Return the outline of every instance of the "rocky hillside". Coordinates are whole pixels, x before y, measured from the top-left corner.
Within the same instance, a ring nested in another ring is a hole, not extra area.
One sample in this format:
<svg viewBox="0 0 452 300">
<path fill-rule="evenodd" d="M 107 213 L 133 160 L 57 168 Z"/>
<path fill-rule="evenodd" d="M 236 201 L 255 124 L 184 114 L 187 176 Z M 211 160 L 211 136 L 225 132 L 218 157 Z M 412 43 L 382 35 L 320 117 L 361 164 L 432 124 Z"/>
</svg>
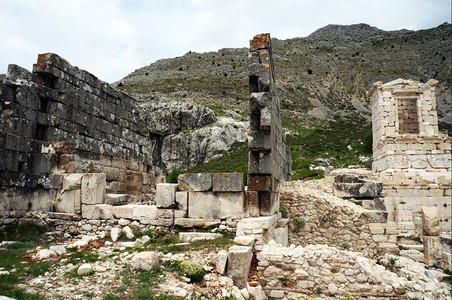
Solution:
<svg viewBox="0 0 452 300">
<path fill-rule="evenodd" d="M 369 102 L 364 93 L 377 81 L 387 82 L 401 77 L 425 82 L 431 78 L 438 79 L 437 95 L 438 113 L 443 131 L 450 128 L 451 82 L 451 55 L 450 51 L 451 25 L 446 23 L 435 28 L 417 31 L 402 30 L 386 31 L 364 24 L 346 26 L 338 25 L 329 25 L 318 30 L 307 37 L 284 40 L 273 39 L 273 54 L 277 87 L 283 110 L 283 122 L 289 133 L 289 141 L 294 158 L 295 178 L 316 175 L 304 171 L 319 157 L 328 158 L 335 167 L 358 162 L 357 157 L 365 152 L 360 145 L 370 128 L 370 115 Z M 217 117 L 228 114 L 241 115 L 243 120 L 247 120 L 248 82 L 247 70 L 248 62 L 248 48 L 232 49 L 227 48 L 215 52 L 201 53 L 189 52 L 180 57 L 161 60 L 137 70 L 116 83 L 119 89 L 146 103 L 157 103 L 166 97 L 179 102 L 190 102 L 208 107 L 214 111 Z"/>
</svg>

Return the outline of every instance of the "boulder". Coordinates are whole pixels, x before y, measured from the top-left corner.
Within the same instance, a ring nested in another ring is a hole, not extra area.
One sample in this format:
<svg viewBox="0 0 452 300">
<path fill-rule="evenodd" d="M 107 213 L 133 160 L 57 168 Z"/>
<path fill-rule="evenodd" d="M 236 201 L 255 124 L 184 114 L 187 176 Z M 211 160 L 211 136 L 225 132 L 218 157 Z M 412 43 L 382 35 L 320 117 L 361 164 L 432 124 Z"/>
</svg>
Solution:
<svg viewBox="0 0 452 300">
<path fill-rule="evenodd" d="M 61 255 L 65 254 L 67 250 L 66 249 L 64 246 L 60 245 L 53 245 L 49 247 L 49 250 L 54 251 L 57 255 Z"/>
<path fill-rule="evenodd" d="M 135 269 L 141 269 L 147 271 L 154 269 L 159 265 L 159 258 L 156 252 L 150 251 L 144 251 L 146 252 L 141 252 L 136 254 L 132 259 L 131 262 L 131 266 Z"/>
<path fill-rule="evenodd" d="M 225 250 L 220 250 L 217 255 L 216 260 L 216 265 L 215 270 L 220 274 L 224 275 L 226 272 L 227 260 L 228 256 L 228 252 Z"/>
</svg>

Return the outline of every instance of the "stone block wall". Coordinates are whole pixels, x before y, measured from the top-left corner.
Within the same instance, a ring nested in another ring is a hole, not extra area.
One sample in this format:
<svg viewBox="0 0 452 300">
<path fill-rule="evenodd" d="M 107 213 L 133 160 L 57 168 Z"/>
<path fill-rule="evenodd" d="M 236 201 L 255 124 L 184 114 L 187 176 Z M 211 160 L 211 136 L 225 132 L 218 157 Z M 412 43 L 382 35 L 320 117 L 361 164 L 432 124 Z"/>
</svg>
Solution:
<svg viewBox="0 0 452 300">
<path fill-rule="evenodd" d="M 341 249 L 361 252 L 365 256 L 373 258 L 384 253 L 398 254 L 399 250 L 397 246 L 397 225 L 393 222 L 387 222 L 387 213 L 383 211 L 375 211 L 367 210 L 350 202 L 330 195 L 330 194 L 309 188 L 301 182 L 290 182 L 283 185 L 281 193 L 281 206 L 288 208 L 289 217 L 289 230 L 288 239 L 290 244 L 305 246 L 312 244 L 323 244 Z"/>
<path fill-rule="evenodd" d="M 416 219 L 420 219 L 422 206 L 434 206 L 439 209 L 442 229 L 450 232 L 451 224 L 451 140 L 449 136 L 439 133 L 436 107 L 435 88 L 437 81 L 432 79 L 425 83 L 408 80 L 399 79 L 385 84 L 377 82 L 368 93 L 371 100 L 372 110 L 373 145 L 373 171 L 377 173 L 384 186 L 385 202 L 389 215 L 390 220 L 397 221 L 401 234 L 414 234 Z"/>
<path fill-rule="evenodd" d="M 290 150 L 286 143 L 285 134 L 281 125 L 280 104 L 275 87 L 270 34 L 261 34 L 255 36 L 250 42 L 250 54 L 249 77 L 250 98 L 249 102 L 250 122 L 249 156 L 248 179 L 247 205 L 253 208 L 253 217 L 271 215 L 277 212 L 279 207 L 279 194 L 280 184 L 284 181 L 289 181 L 291 177 L 291 165 Z"/>
<path fill-rule="evenodd" d="M 7 73 L 0 83 L 0 210 L 3 216 L 22 214 L 25 210 L 34 209 L 51 210 L 56 205 L 60 211 L 68 208 L 68 212 L 80 211 L 79 202 L 83 205 L 83 188 L 64 188 L 63 183 L 69 174 L 84 173 L 104 173 L 101 180 L 104 184 L 106 195 L 101 202 L 131 202 L 144 200 L 155 185 L 152 164 L 153 140 L 137 110 L 135 100 L 115 90 L 111 86 L 85 71 L 72 66 L 56 54 L 48 53 L 39 55 L 32 73 L 18 66 L 10 65 Z"/>
</svg>

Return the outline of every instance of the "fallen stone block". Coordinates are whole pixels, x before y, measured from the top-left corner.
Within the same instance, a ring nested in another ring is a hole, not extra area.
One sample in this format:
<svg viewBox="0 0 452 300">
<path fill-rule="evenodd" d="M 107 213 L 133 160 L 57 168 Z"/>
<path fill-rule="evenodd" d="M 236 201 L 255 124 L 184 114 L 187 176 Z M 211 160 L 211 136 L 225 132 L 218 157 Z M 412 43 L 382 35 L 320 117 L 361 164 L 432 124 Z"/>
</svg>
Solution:
<svg viewBox="0 0 452 300">
<path fill-rule="evenodd" d="M 135 237 L 133 233 L 131 228 L 128 226 L 124 226 L 126 227 L 122 228 L 122 233 L 124 233 L 127 238 L 131 240 L 132 239 Z"/>
<path fill-rule="evenodd" d="M 243 191 L 244 187 L 243 177 L 243 173 L 214 173 L 213 176 L 213 191 L 216 192 L 239 192 Z"/>
<path fill-rule="evenodd" d="M 156 204 L 158 208 L 171 208 L 175 206 L 175 198 L 176 194 L 177 184 L 165 183 L 161 183 L 156 185 Z"/>
<path fill-rule="evenodd" d="M 430 207 L 422 206 L 421 208 L 422 222 L 423 234 L 429 236 L 439 236 L 441 231 L 440 224 L 440 219 L 439 212 L 438 208 L 434 207 Z"/>
<path fill-rule="evenodd" d="M 208 191 L 212 190 L 212 173 L 186 173 L 178 175 L 178 186 L 181 191 Z"/>
<path fill-rule="evenodd" d="M 83 264 L 78 268 L 77 273 L 79 275 L 85 275 L 89 274 L 92 270 L 92 268 L 90 264 L 86 263 L 84 264 Z"/>
<path fill-rule="evenodd" d="M 245 218 L 240 220 L 237 224 L 237 230 L 244 230 L 263 229 L 268 229 L 273 226 L 274 226 L 277 221 L 281 218 L 278 214 L 274 214 L 276 215 L 251 218 Z"/>
<path fill-rule="evenodd" d="M 191 218 L 178 218 L 176 219 L 175 220 L 174 225 L 181 227 L 188 228 L 207 228 L 216 227 L 220 225 L 222 220 L 218 219 L 211 219 Z"/>
<path fill-rule="evenodd" d="M 254 245 L 255 239 L 257 239 L 253 236 L 236 236 L 234 239 L 234 244 L 237 245 L 251 247 L 251 249 Z"/>
<path fill-rule="evenodd" d="M 174 213 L 172 209 L 160 209 L 156 206 L 146 205 L 135 205 L 133 211 L 133 219 L 138 221 L 142 224 L 148 224 L 156 226 L 172 226 L 174 223 Z"/>
<path fill-rule="evenodd" d="M 217 239 L 222 237 L 222 234 L 218 233 L 200 232 L 179 232 L 179 238 L 180 242 L 185 243 L 193 242 L 203 240 L 212 240 Z"/>
<path fill-rule="evenodd" d="M 106 187 L 106 175 L 103 173 L 87 173 L 83 175 L 81 183 L 81 204 L 100 204 L 104 203 Z"/>
<path fill-rule="evenodd" d="M 217 255 L 216 260 L 216 268 L 215 268 L 218 273 L 224 275 L 226 272 L 227 260 L 228 256 L 228 252 L 225 250 L 220 250 Z"/>
<path fill-rule="evenodd" d="M 139 269 L 147 271 L 154 269 L 159 265 L 159 258 L 157 253 L 152 251 L 145 251 L 143 252 L 138 253 L 132 258 L 131 262 L 131 266 L 135 269 Z"/>
<path fill-rule="evenodd" d="M 227 272 L 228 276 L 234 280 L 234 283 L 237 287 L 242 288 L 246 287 L 249 272 L 251 264 L 252 257 L 253 255 L 251 247 L 242 246 L 234 245 L 229 248 L 228 255 L 228 261 Z"/>
<path fill-rule="evenodd" d="M 128 205 L 114 206 L 113 205 L 112 212 L 114 217 L 118 219 L 133 219 L 133 212 L 135 205 L 131 204 Z"/>
</svg>

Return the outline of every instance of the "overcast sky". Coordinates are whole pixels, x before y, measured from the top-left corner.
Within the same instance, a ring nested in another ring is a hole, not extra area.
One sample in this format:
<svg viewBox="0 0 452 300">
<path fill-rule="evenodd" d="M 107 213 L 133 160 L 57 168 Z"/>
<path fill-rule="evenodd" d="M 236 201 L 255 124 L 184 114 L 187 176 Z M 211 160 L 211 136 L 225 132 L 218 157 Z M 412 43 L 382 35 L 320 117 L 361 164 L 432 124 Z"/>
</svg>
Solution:
<svg viewBox="0 0 452 300">
<path fill-rule="evenodd" d="M 364 23 L 386 30 L 408 29 L 413 30 L 432 28 L 446 22 L 451 23 L 451 0 L 185 0 L 14 0 L 0 0 L 0 73 L 6 73 L 8 64 L 13 63 L 31 70 L 39 53 L 54 52 L 66 59 L 73 65 L 85 69 L 105 81 L 114 82 L 135 70 L 159 59 L 179 56 L 189 51 L 206 52 L 228 47 L 248 47 L 249 40 L 257 33 L 270 32 L 272 36 L 281 39 L 307 36 L 317 29 L 330 24 L 346 25 Z"/>
</svg>

